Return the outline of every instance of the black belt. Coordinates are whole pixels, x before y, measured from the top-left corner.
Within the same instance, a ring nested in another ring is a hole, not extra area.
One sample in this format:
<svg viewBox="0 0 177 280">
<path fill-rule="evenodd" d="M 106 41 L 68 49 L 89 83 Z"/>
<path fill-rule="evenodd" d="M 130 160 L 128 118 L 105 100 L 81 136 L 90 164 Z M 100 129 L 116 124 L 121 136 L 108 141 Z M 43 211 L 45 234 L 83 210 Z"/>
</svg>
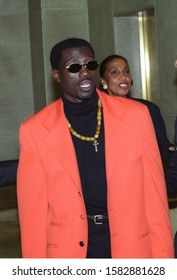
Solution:
<svg viewBox="0 0 177 280">
<path fill-rule="evenodd" d="M 92 221 L 96 224 L 99 224 L 108 223 L 108 216 L 106 215 L 101 215 L 97 214 L 99 215 L 87 215 L 88 220 Z"/>
</svg>

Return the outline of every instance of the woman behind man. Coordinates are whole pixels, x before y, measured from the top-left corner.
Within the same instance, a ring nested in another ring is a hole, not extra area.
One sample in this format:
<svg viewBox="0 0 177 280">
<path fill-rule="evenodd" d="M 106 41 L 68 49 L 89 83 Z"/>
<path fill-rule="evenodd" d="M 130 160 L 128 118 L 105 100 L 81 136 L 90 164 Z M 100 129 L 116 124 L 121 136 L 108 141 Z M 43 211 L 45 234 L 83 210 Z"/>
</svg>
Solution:
<svg viewBox="0 0 177 280">
<path fill-rule="evenodd" d="M 155 104 L 147 100 L 134 98 L 130 97 L 130 90 L 133 83 L 128 62 L 125 57 L 118 55 L 110 55 L 101 62 L 99 71 L 100 73 L 100 81 L 101 89 L 110 95 L 124 97 L 128 97 L 144 104 L 148 107 L 153 123 L 155 131 L 160 152 L 164 168 L 169 166 L 171 155 L 174 150 L 173 144 L 171 144 L 167 137 L 166 131 L 165 124 L 160 111 L 159 107 Z"/>
</svg>

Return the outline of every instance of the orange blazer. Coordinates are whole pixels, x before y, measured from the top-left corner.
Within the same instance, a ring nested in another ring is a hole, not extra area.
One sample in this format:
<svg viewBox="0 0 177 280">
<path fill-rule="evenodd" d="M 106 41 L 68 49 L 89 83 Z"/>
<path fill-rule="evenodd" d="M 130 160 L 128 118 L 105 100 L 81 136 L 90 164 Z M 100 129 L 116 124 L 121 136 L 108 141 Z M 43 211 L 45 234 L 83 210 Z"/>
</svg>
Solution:
<svg viewBox="0 0 177 280">
<path fill-rule="evenodd" d="M 163 170 L 152 121 L 146 107 L 138 102 L 129 99 L 109 96 L 97 90 L 100 97 L 103 108 L 105 135 L 105 148 L 108 210 L 110 225 L 111 244 L 112 258 L 174 258 L 172 233 Z M 21 231 L 22 253 L 24 258 L 86 258 L 88 235 L 88 228 L 86 212 L 75 152 L 70 133 L 67 126 L 63 108 L 63 103 L 60 98 L 36 114 L 22 124 L 20 130 L 20 154 L 17 181 L 18 202 Z"/>
</svg>

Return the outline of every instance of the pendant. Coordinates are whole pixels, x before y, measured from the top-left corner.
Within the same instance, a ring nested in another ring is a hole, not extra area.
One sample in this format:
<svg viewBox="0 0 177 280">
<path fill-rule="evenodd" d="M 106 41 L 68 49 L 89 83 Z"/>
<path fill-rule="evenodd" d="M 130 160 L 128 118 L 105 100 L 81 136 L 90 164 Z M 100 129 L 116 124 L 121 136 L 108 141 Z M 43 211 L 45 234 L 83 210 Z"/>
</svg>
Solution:
<svg viewBox="0 0 177 280">
<path fill-rule="evenodd" d="M 97 147 L 99 144 L 96 139 L 93 141 L 93 145 L 95 146 L 95 152 L 98 152 L 98 147 Z"/>
</svg>

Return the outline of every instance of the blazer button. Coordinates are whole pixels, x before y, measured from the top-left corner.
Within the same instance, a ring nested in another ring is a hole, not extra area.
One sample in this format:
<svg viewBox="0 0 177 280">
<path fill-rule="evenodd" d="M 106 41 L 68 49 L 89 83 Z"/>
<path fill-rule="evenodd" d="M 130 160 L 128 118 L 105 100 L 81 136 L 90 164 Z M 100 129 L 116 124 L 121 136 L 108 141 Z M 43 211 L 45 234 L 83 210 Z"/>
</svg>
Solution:
<svg viewBox="0 0 177 280">
<path fill-rule="evenodd" d="M 82 241 L 80 241 L 79 244 L 82 248 L 84 246 L 84 242 Z"/>
</svg>

